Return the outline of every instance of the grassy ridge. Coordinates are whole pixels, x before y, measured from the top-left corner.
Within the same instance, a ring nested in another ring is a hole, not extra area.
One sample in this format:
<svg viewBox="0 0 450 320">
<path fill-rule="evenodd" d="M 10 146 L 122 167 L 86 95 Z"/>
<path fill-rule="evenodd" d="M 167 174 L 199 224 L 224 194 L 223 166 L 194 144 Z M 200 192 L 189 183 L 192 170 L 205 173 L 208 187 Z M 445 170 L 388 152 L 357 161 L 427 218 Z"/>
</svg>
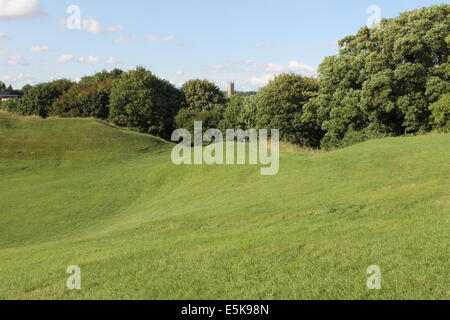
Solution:
<svg viewBox="0 0 450 320">
<path fill-rule="evenodd" d="M 31 119 L 15 118 L 0 114 L 0 298 L 54 298 L 59 299 L 108 298 L 164 299 L 185 298 L 244 299 L 401 298 L 449 299 L 450 281 L 448 269 L 449 254 L 450 178 L 450 135 L 435 135 L 370 141 L 347 149 L 321 154 L 282 153 L 278 176 L 263 177 L 256 166 L 173 166 L 170 161 L 170 144 L 149 136 L 123 131 L 92 120 Z M 78 264 L 82 270 L 82 290 L 76 292 L 65 290 L 66 267 Z M 370 291 L 365 287 L 367 266 L 377 264 L 383 271 L 383 290 Z"/>
</svg>

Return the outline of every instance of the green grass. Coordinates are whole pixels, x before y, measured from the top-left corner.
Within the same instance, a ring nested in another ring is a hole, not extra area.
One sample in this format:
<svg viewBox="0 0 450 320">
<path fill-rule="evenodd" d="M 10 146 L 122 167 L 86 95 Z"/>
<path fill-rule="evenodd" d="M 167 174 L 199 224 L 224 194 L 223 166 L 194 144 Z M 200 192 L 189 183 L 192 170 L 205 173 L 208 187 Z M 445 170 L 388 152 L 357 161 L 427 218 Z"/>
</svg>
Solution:
<svg viewBox="0 0 450 320">
<path fill-rule="evenodd" d="M 124 131 L 93 120 L 19 118 L 0 112 L 0 299 L 449 299 L 450 283 L 449 265 L 450 205 L 450 138 L 449 134 L 375 140 L 330 153 L 282 153 L 279 175 L 262 177 L 257 166 L 174 166 L 170 160 L 171 144 L 150 136 Z M 66 268 L 77 264 L 82 269 L 82 288 L 79 292 L 66 290 Z M 383 290 L 368 290 L 366 268 L 375 264 L 382 268 Z"/>
</svg>

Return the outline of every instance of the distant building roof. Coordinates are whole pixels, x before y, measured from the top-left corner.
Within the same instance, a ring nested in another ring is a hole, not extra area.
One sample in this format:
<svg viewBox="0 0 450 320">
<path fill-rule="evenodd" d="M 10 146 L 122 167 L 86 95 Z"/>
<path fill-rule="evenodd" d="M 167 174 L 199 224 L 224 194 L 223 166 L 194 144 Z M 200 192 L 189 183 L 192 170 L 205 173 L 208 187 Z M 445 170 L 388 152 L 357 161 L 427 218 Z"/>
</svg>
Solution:
<svg viewBox="0 0 450 320">
<path fill-rule="evenodd" d="M 6 91 L 2 91 L 1 93 L 0 91 L 0 98 L 14 98 L 18 97 L 18 95 L 12 94 Z"/>
</svg>

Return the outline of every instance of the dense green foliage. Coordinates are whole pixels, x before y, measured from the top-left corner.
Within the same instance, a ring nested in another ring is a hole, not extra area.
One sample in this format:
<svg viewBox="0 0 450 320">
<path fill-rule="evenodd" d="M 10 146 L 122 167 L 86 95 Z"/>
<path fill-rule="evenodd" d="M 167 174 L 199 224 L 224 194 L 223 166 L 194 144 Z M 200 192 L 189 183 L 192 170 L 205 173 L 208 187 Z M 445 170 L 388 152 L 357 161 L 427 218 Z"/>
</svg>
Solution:
<svg viewBox="0 0 450 320">
<path fill-rule="evenodd" d="M 110 101 L 110 115 L 109 119 L 115 124 L 135 129 L 139 131 L 156 135 L 165 138 L 169 138 L 174 128 L 174 119 L 182 103 L 182 93 L 167 81 L 158 78 L 148 71 L 140 67 L 124 74 L 115 82 L 111 90 Z"/>
<path fill-rule="evenodd" d="M 110 72 L 104 71 L 90 77 L 85 77 L 78 83 L 74 85 L 54 102 L 51 109 L 51 115 L 66 117 L 93 117 L 103 119 L 109 118 L 109 102 L 110 92 L 114 82 L 118 80 L 122 73 L 122 71 L 116 69 Z"/>
<path fill-rule="evenodd" d="M 65 79 L 61 79 L 52 82 L 40 84 L 26 89 L 23 96 L 19 101 L 16 108 L 16 112 L 23 115 L 38 115 L 44 118 L 48 116 L 52 108 L 53 103 L 69 89 L 73 86 L 73 82 Z"/>
<path fill-rule="evenodd" d="M 206 80 L 201 80 L 200 79 L 187 81 L 181 88 L 184 100 L 183 107 L 175 118 L 177 128 L 183 128 L 193 132 L 194 121 L 203 121 L 203 131 L 212 128 L 218 128 L 219 124 L 222 119 L 226 100 L 223 93 L 215 84 Z"/>
<path fill-rule="evenodd" d="M 8 99 L 10 100 L 2 101 L 0 105 L 0 109 L 10 112 L 14 113 L 17 112 L 17 108 L 19 100 L 15 99 Z"/>
<path fill-rule="evenodd" d="M 432 124 L 435 129 L 445 131 L 450 131 L 450 93 L 442 95 L 438 101 L 434 103 L 430 106 L 430 110 L 432 113 Z"/>
<path fill-rule="evenodd" d="M 285 141 L 303 145 L 318 146 L 321 136 L 321 131 L 316 132 L 315 128 L 310 126 L 308 122 L 304 121 L 303 112 L 303 108 L 308 101 L 317 95 L 318 87 L 318 81 L 312 78 L 308 78 L 293 74 L 285 74 L 277 77 L 266 86 L 260 90 L 257 96 L 258 101 L 257 118 L 257 128 L 274 128 L 280 130 L 280 137 Z"/>
<path fill-rule="evenodd" d="M 194 111 L 209 111 L 214 110 L 218 106 L 222 106 L 225 102 L 225 98 L 223 92 L 221 92 L 218 86 L 213 83 L 206 80 L 191 80 L 183 84 L 181 89 L 183 94 L 185 106 L 190 109 Z"/>
<path fill-rule="evenodd" d="M 448 299 L 450 284 L 448 269 L 448 213 L 450 208 L 448 159 L 450 159 L 449 134 L 375 140 L 338 151 L 308 155 L 281 153 L 279 174 L 269 179 L 260 175 L 259 166 L 175 166 L 169 161 L 172 144 L 150 136 L 117 129 L 97 121 L 84 119 L 33 119 L 0 115 L 0 209 L 0 299 L 353 299 Z M 383 290 L 367 290 L 367 267 L 375 263 L 382 268 Z M 66 290 L 67 268 L 73 264 L 81 268 L 82 290 Z"/>
<path fill-rule="evenodd" d="M 338 56 L 326 58 L 320 67 L 320 91 L 318 97 L 311 102 L 317 111 L 318 119 L 326 133 L 321 145 L 327 148 L 343 146 L 375 136 L 399 135 L 429 131 L 432 124 L 430 105 L 436 102 L 441 95 L 450 92 L 450 44 L 448 35 L 450 34 L 450 5 L 440 5 L 404 13 L 394 19 L 382 19 L 381 26 L 372 28 L 364 27 L 355 35 L 344 38 L 339 43 L 341 48 Z"/>
<path fill-rule="evenodd" d="M 251 106 L 248 96 L 234 95 L 228 99 L 226 107 L 223 113 L 222 120 L 220 121 L 219 128 L 223 130 L 230 129 L 241 129 L 256 128 L 256 122 L 251 124 L 246 121 L 245 112 L 247 106 Z"/>
</svg>

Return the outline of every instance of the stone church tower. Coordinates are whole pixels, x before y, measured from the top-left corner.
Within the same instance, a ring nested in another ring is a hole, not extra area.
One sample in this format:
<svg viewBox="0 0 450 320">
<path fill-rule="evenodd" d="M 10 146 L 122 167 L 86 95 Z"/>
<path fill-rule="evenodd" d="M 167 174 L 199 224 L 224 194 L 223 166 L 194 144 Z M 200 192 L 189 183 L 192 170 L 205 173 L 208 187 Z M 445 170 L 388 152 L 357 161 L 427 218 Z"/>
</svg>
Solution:
<svg viewBox="0 0 450 320">
<path fill-rule="evenodd" d="M 229 83 L 228 81 L 228 86 L 227 93 L 228 97 L 230 97 L 234 95 L 235 91 L 235 83 L 230 81 Z"/>
</svg>

